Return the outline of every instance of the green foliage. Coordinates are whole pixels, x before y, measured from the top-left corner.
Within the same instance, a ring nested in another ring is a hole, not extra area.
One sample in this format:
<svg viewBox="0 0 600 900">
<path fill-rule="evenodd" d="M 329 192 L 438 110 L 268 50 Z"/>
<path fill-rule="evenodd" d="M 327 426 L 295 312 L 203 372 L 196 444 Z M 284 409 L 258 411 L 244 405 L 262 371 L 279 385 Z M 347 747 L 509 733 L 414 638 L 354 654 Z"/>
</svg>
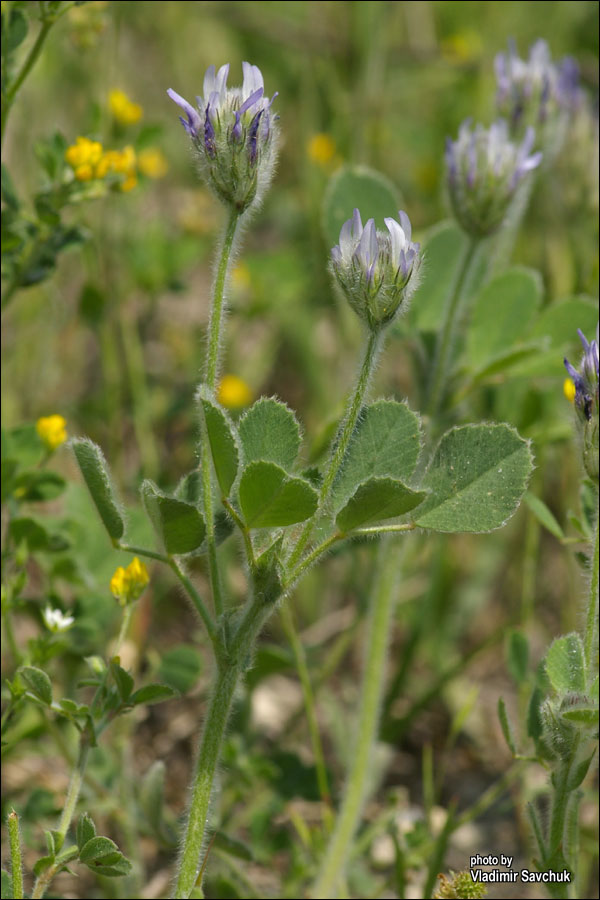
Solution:
<svg viewBox="0 0 600 900">
<path fill-rule="evenodd" d="M 205 537 L 206 529 L 202 516 L 196 507 L 179 499 L 164 495 L 151 481 L 147 480 L 141 486 L 141 494 L 144 506 L 158 537 L 167 553 L 175 555 L 188 554 L 198 551 L 201 547 Z"/>
<path fill-rule="evenodd" d="M 228 496 L 237 474 L 239 457 L 234 427 L 223 409 L 207 396 L 200 394 L 200 407 L 202 418 L 202 427 L 207 431 L 215 472 L 221 489 L 224 495 Z"/>
<path fill-rule="evenodd" d="M 71 440 L 71 446 L 86 484 L 102 521 L 109 535 L 113 541 L 117 541 L 123 536 L 125 529 L 122 511 L 116 497 L 108 466 L 100 448 L 87 438 Z"/>
<path fill-rule="evenodd" d="M 368 218 L 374 218 L 377 228 L 384 229 L 384 217 L 397 217 L 399 207 L 401 202 L 398 191 L 390 181 L 379 173 L 362 166 L 348 166 L 340 169 L 330 180 L 323 202 L 323 226 L 326 239 L 329 245 L 333 246 L 338 243 L 340 230 L 345 221 L 352 218 L 354 208 L 359 208 L 364 224 Z"/>
<path fill-rule="evenodd" d="M 529 445 L 510 426 L 484 424 L 454 428 L 442 438 L 423 480 L 422 487 L 429 489 L 431 493 L 421 506 L 415 522 L 422 527 L 443 532 L 485 532 L 500 528 L 516 510 L 532 469 L 532 455 Z"/>
<path fill-rule="evenodd" d="M 538 497 L 527 490 L 523 499 L 525 503 L 543 527 L 557 538 L 562 541 L 565 536 L 561 527 L 555 517 L 544 502 Z"/>
<path fill-rule="evenodd" d="M 28 691 L 43 704 L 50 706 L 53 698 L 52 691 L 52 684 L 47 674 L 40 669 L 33 666 L 23 666 L 18 671 L 19 676 Z"/>
<path fill-rule="evenodd" d="M 362 411 L 332 490 L 332 503 L 337 510 L 356 490 L 359 485 L 373 477 L 388 477 L 407 482 L 414 473 L 421 445 L 420 425 L 418 416 L 409 409 L 407 405 L 391 400 L 380 400 L 365 407 Z"/>
<path fill-rule="evenodd" d="M 120 877 L 128 874 L 131 870 L 131 863 L 126 859 L 112 840 L 101 836 L 96 836 L 89 839 L 79 850 L 79 859 L 97 874 L 109 877 Z"/>
<path fill-rule="evenodd" d="M 259 461 L 251 463 L 245 468 L 240 481 L 239 494 L 240 503 L 246 524 L 251 528 L 269 528 L 289 525 L 306 520 L 316 511 L 318 499 L 317 494 L 308 482 L 300 478 L 288 476 L 281 467 L 272 462 Z"/>
<path fill-rule="evenodd" d="M 575 633 L 571 633 L 555 640 L 548 651 L 545 661 L 545 669 L 554 690 L 559 694 L 571 692 L 584 692 L 586 687 L 585 680 L 585 672 L 583 646 L 580 636 Z"/>
<path fill-rule="evenodd" d="M 242 445 L 245 464 L 261 460 L 273 462 L 288 471 L 294 466 L 298 453 L 301 439 L 300 426 L 293 412 L 284 404 L 273 398 L 260 398 L 242 417 L 239 424 L 239 433 Z"/>
<path fill-rule="evenodd" d="M 346 532 L 363 525 L 396 517 L 401 516 L 418 506 L 426 496 L 426 492 L 413 490 L 398 480 L 390 478 L 377 477 L 368 480 L 360 485 L 349 500 L 336 516 L 336 523 L 342 532 Z"/>
<path fill-rule="evenodd" d="M 507 667 L 511 675 L 517 684 L 522 684 L 526 679 L 528 670 L 529 654 L 529 644 L 526 636 L 519 631 L 512 630 L 508 636 L 506 660 L 507 658 Z"/>
<path fill-rule="evenodd" d="M 467 352 L 470 364 L 476 370 L 489 369 L 492 362 L 496 365 L 504 358 L 515 353 L 515 346 L 527 335 L 541 302 L 542 290 L 541 279 L 537 272 L 520 268 L 512 268 L 487 283 L 474 302 L 471 322 L 468 332 Z"/>
<path fill-rule="evenodd" d="M 498 717 L 506 743 L 513 756 L 517 755 L 516 745 L 513 731 L 504 700 L 501 696 L 498 701 Z"/>
</svg>

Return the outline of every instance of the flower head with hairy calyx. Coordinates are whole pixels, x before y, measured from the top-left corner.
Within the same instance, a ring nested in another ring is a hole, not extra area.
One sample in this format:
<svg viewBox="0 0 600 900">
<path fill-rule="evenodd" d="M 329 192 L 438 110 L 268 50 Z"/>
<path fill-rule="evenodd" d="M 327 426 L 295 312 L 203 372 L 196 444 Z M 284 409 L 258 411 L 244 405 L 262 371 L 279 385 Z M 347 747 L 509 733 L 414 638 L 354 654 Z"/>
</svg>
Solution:
<svg viewBox="0 0 600 900">
<path fill-rule="evenodd" d="M 578 333 L 583 349 L 583 354 L 578 370 L 565 357 L 564 364 L 566 369 L 574 384 L 574 394 L 573 399 L 582 436 L 583 446 L 583 461 L 587 472 L 591 478 L 598 479 L 599 469 L 598 456 L 599 440 L 599 332 L 597 324 L 595 340 L 588 343 L 582 331 L 578 329 Z"/>
<path fill-rule="evenodd" d="M 364 319 L 372 330 L 376 330 L 390 323 L 410 296 L 416 285 L 420 259 L 420 244 L 411 242 L 411 222 L 404 211 L 399 211 L 399 221 L 389 217 L 384 220 L 387 231 L 377 230 L 373 219 L 369 219 L 363 227 L 359 210 L 355 209 L 352 219 L 345 222 L 340 232 L 339 244 L 331 249 L 331 267 L 337 281 L 355 312 Z"/>
<path fill-rule="evenodd" d="M 242 88 L 227 88 L 229 64 L 223 66 L 217 71 L 211 65 L 204 76 L 203 97 L 196 97 L 196 108 L 170 88 L 167 94 L 185 113 L 180 119 L 197 152 L 203 176 L 221 200 L 241 213 L 260 200 L 271 180 L 276 157 L 278 134 L 276 120 L 271 111 L 271 105 L 277 94 L 270 99 L 265 97 L 263 77 L 258 67 L 244 61 Z"/>
<path fill-rule="evenodd" d="M 456 142 L 447 137 L 445 156 L 446 160 L 448 189 L 453 211 L 459 223 L 467 233 L 482 237 L 494 232 L 502 223 L 519 184 L 541 161 L 541 152 L 531 153 L 535 139 L 535 132 L 529 127 L 520 145 L 509 139 L 507 124 L 504 120 L 498 120 L 487 129 L 480 125 L 471 128 L 471 120 L 462 123 Z"/>
</svg>

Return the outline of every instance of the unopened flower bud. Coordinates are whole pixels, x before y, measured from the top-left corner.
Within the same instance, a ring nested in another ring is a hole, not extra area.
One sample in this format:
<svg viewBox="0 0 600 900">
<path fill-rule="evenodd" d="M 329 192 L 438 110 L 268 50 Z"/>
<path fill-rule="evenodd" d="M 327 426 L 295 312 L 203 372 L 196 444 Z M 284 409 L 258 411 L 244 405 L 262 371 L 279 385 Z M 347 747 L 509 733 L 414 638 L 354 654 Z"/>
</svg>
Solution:
<svg viewBox="0 0 600 900">
<path fill-rule="evenodd" d="M 352 220 L 347 221 L 342 227 L 338 244 L 331 251 L 331 267 L 337 281 L 355 312 L 375 331 L 391 322 L 416 286 L 418 270 L 420 265 L 419 244 L 411 242 L 411 224 L 405 212 L 399 211 L 399 222 L 391 218 L 384 219 L 387 231 L 378 231 L 372 218 L 363 226 L 359 210 L 355 208 Z"/>
<path fill-rule="evenodd" d="M 599 333 L 597 324 L 596 339 L 589 343 L 581 331 L 577 330 L 583 347 L 583 354 L 578 370 L 565 358 L 564 364 L 574 384 L 574 402 L 581 435 L 584 467 L 591 479 L 598 480 L 599 474 L 599 415 L 598 411 L 599 401 Z"/>
<path fill-rule="evenodd" d="M 272 177 L 277 151 L 277 134 L 276 117 L 272 115 L 270 107 L 277 94 L 270 99 L 264 96 L 263 76 L 257 66 L 243 62 L 243 84 L 241 88 L 227 88 L 229 64 L 222 66 L 217 73 L 214 66 L 209 66 L 204 79 L 204 97 L 197 97 L 197 108 L 171 89 L 166 93 L 186 113 L 180 119 L 197 152 L 203 177 L 221 200 L 243 213 L 253 203 L 260 200 Z"/>
<path fill-rule="evenodd" d="M 519 184 L 528 173 L 539 165 L 542 156 L 540 152 L 529 155 L 535 139 L 533 128 L 529 128 L 522 142 L 518 145 L 509 139 L 505 120 L 499 120 L 486 129 L 481 124 L 472 129 L 468 119 L 461 125 L 457 141 L 446 140 L 447 183 L 453 211 L 461 227 L 472 236 L 482 237 L 494 232 L 502 223 Z"/>
</svg>

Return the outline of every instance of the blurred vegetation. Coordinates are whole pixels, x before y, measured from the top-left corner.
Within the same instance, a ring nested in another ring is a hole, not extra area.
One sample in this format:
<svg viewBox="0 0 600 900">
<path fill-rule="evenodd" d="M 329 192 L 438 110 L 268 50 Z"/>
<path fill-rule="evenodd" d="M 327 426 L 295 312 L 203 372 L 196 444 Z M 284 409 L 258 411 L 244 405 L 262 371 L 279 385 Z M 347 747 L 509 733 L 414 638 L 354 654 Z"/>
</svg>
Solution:
<svg viewBox="0 0 600 900">
<path fill-rule="evenodd" d="M 134 501 L 141 474 L 170 489 L 195 464 L 197 428 L 193 399 L 201 365 L 214 251 L 222 211 L 197 179 L 186 138 L 165 89 L 191 97 L 199 91 L 206 66 L 229 61 L 237 84 L 243 59 L 259 65 L 280 116 L 283 144 L 276 180 L 249 234 L 232 278 L 225 372 L 245 382 L 232 400 L 275 394 L 295 408 L 306 429 L 305 458 L 314 460 L 341 411 L 361 337 L 359 325 L 333 292 L 326 266 L 330 247 L 323 228 L 323 196 L 331 176 L 342 163 L 370 166 L 384 174 L 397 190 L 418 238 L 448 213 L 443 183 L 443 143 L 467 116 L 489 123 L 494 117 L 494 57 L 514 37 L 521 55 L 540 36 L 549 42 L 554 58 L 569 54 L 577 58 L 592 107 L 598 93 L 598 4 L 594 2 L 293 2 L 100 2 L 75 6 L 55 25 L 8 118 L 3 157 L 22 203 L 31 205 L 49 177 L 39 163 L 85 136 L 112 150 L 135 147 L 139 178 L 129 191 L 119 181 L 61 210 L 65 227 L 77 229 L 83 243 L 59 254 L 52 276 L 17 293 L 2 317 L 2 423 L 8 429 L 55 413 L 66 417 L 69 435 L 86 434 L 103 447 L 125 497 Z M 575 548 L 562 544 L 525 507 L 502 534 L 412 543 L 405 554 L 380 757 L 373 777 L 381 785 L 361 836 L 363 856 L 353 862 L 353 891 L 367 897 L 385 888 L 402 897 L 407 872 L 427 865 L 449 800 L 468 808 L 511 764 L 494 717 L 499 692 L 523 708 L 525 689 L 505 674 L 504 651 L 508 627 L 525 630 L 530 642 L 529 679 L 553 635 L 575 628 L 584 580 Z M 269 624 L 228 735 L 218 809 L 220 828 L 245 844 L 215 843 L 207 897 L 295 896 L 301 890 L 323 838 L 316 776 L 293 656 L 279 619 Z M 134 621 L 129 663 L 191 695 L 156 708 L 117 734 L 116 747 L 98 749 L 90 777 L 106 785 L 100 806 L 111 827 L 135 845 L 121 812 L 133 787 L 122 784 L 123 760 L 146 777 L 158 758 L 166 763 L 166 822 L 147 824 L 135 861 L 166 888 L 176 815 L 182 813 L 193 745 L 208 682 L 197 622 L 167 575 L 156 570 Z M 348 726 L 355 708 L 364 616 L 373 569 L 373 548 L 367 545 L 334 555 L 323 569 L 310 573 L 295 595 L 293 612 L 310 664 L 331 785 L 337 797 L 348 753 Z M 542 271 L 543 307 L 598 292 L 597 118 L 581 115 L 554 170 L 541 176 L 513 260 Z M 75 679 L 74 656 L 101 652 L 118 615 L 107 582 L 122 558 L 109 546 L 81 485 L 73 482 L 47 516 L 77 545 L 77 572 L 60 565 L 60 556 L 31 562 L 21 602 L 23 640 L 31 639 L 47 599 L 59 598 L 78 620 L 65 645 L 66 681 Z M 560 354 L 552 374 L 532 368 L 486 383 L 472 395 L 470 417 L 507 420 L 533 441 L 538 466 L 532 486 L 567 532 L 571 515 L 580 515 L 580 471 Z M 54 746 L 34 711 L 17 726 L 30 760 L 10 752 L 4 811 L 20 803 L 25 838 L 35 845 L 40 819 L 53 821 L 65 783 L 52 777 Z M 527 828 L 506 796 L 473 834 L 451 848 L 451 864 L 462 869 L 470 852 L 493 848 L 528 858 Z M 374 391 L 418 404 L 411 324 L 399 327 L 380 365 Z M 243 597 L 244 576 L 235 546 L 224 544 L 232 594 Z M 584 806 L 582 842 L 590 869 L 583 882 L 593 892 L 594 826 Z M 513 796 L 528 799 L 544 787 L 540 773 L 514 780 Z M 563 323 L 570 359 L 579 356 L 575 321 Z M 86 896 L 127 896 L 114 886 L 90 886 Z M 71 478 L 75 468 L 63 449 L 54 467 Z M 404 857 L 391 835 L 391 820 L 403 823 Z M 113 98 L 117 89 L 141 107 L 141 118 Z M 142 541 L 148 526 L 135 515 L 130 527 Z"/>
</svg>

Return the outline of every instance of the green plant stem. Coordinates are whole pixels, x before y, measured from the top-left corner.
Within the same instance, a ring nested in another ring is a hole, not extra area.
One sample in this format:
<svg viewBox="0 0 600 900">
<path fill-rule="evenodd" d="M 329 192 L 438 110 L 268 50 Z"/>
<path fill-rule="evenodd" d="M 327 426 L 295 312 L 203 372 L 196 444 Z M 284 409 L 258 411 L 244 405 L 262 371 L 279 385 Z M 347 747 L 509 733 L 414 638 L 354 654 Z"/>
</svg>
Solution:
<svg viewBox="0 0 600 900">
<path fill-rule="evenodd" d="M 322 743 L 319 728 L 313 691 L 304 647 L 295 627 L 293 614 L 288 605 L 284 602 L 279 611 L 284 631 L 292 649 L 301 685 L 310 737 L 314 755 L 318 789 L 324 806 L 323 823 L 329 832 L 331 824 L 331 798 Z"/>
<path fill-rule="evenodd" d="M 218 668 L 216 681 L 208 712 L 205 720 L 199 755 L 197 760 L 189 810 L 175 891 L 172 897 L 179 898 L 189 898 L 198 878 L 214 777 L 229 714 L 240 673 L 238 666 L 226 665 Z"/>
<path fill-rule="evenodd" d="M 315 521 L 327 500 L 334 481 L 344 457 L 366 395 L 367 390 L 375 365 L 381 344 L 383 331 L 370 331 L 367 342 L 362 365 L 356 385 L 350 397 L 345 415 L 338 431 L 327 470 L 320 490 L 318 508 L 314 515 L 309 519 L 300 535 L 288 562 L 289 567 L 293 568 L 298 561 L 311 536 Z"/>
<path fill-rule="evenodd" d="M 469 271 L 479 245 L 478 239 L 469 237 L 455 280 L 453 287 L 445 308 L 443 323 L 439 332 L 428 391 L 428 401 L 426 405 L 426 412 L 431 417 L 435 416 L 444 398 L 445 389 L 447 382 L 450 359 L 456 328 L 459 307 Z"/>
<path fill-rule="evenodd" d="M 85 731 L 80 734 L 77 760 L 71 776 L 65 802 L 59 823 L 58 832 L 64 840 L 70 828 L 85 775 L 90 748 L 89 734 Z M 51 865 L 40 874 L 36 880 L 32 894 L 32 900 L 38 900 L 44 896 L 46 890 L 54 877 L 63 866 L 63 862 L 58 862 Z M 123 612 L 123 617 L 113 654 L 118 656 L 133 614 L 133 606 L 126 606 Z M 93 714 L 105 685 L 109 670 L 107 665 L 103 676 L 97 688 L 90 707 L 90 713 Z"/>
<path fill-rule="evenodd" d="M 16 900 L 21 900 L 24 896 L 22 858 L 19 823 L 19 817 L 13 808 L 8 816 L 8 825 L 11 863 L 12 897 Z"/>
<path fill-rule="evenodd" d="M 574 791 L 569 790 L 569 782 L 572 770 L 576 760 L 580 742 L 580 734 L 578 733 L 573 740 L 573 744 L 567 758 L 561 761 L 552 779 L 553 789 L 552 807 L 548 835 L 546 853 L 547 861 L 551 862 L 554 855 L 562 845 L 565 835 L 565 827 L 569 802 L 571 795 Z"/>
<path fill-rule="evenodd" d="M 382 544 L 377 561 L 377 576 L 369 606 L 370 623 L 368 632 L 366 656 L 356 742 L 341 808 L 325 857 L 320 873 L 310 893 L 313 898 L 332 898 L 343 872 L 352 841 L 360 820 L 368 782 L 373 749 L 378 737 L 379 718 L 384 686 L 388 643 L 396 595 L 396 587 L 399 571 L 399 562 L 397 548 L 389 537 Z"/>
<path fill-rule="evenodd" d="M 223 497 L 222 500 L 224 506 L 230 515 L 240 531 L 242 535 L 246 552 L 247 562 L 253 570 L 257 562 L 256 561 L 249 528 L 245 524 L 233 506 L 227 498 Z"/>
<path fill-rule="evenodd" d="M 10 85 L 5 94 L 4 101 L 2 105 L 0 131 L 0 145 L 3 144 L 4 137 L 8 116 L 14 102 L 17 93 L 40 55 L 49 32 L 56 18 L 52 17 L 45 18 L 42 13 L 41 27 L 36 39 L 15 78 Z"/>
<path fill-rule="evenodd" d="M 337 542 L 344 539 L 346 535 L 340 532 L 336 532 L 321 543 L 302 560 L 298 564 L 298 565 L 289 572 L 284 583 L 286 589 L 290 587 L 298 578 Z"/>
<path fill-rule="evenodd" d="M 173 898 L 189 898 L 201 876 L 201 855 L 204 844 L 211 793 L 224 735 L 237 684 L 246 667 L 254 642 L 264 623 L 274 610 L 277 598 L 268 603 L 261 594 L 250 600 L 225 654 L 217 658 L 218 663 L 214 688 L 204 725 L 192 788 L 192 792 Z"/>
<path fill-rule="evenodd" d="M 203 621 L 210 639 L 215 647 L 217 643 L 217 634 L 214 622 L 206 606 L 190 580 L 173 557 L 143 548 L 119 543 L 116 549 L 162 562 L 172 570 L 181 583 Z"/>
<path fill-rule="evenodd" d="M 600 513 L 597 513 L 596 518 L 594 549 L 590 582 L 590 589 L 586 614 L 584 638 L 584 657 L 586 669 L 586 677 L 594 678 L 596 666 L 594 655 L 594 648 L 598 624 L 599 576 Z"/>
<path fill-rule="evenodd" d="M 4 608 L 2 611 L 2 621 L 8 646 L 15 665 L 17 668 L 23 661 L 23 657 L 19 649 L 15 636 L 12 624 L 11 613 L 10 609 Z"/>
<path fill-rule="evenodd" d="M 71 776 L 65 803 L 59 824 L 58 830 L 61 835 L 65 837 L 72 821 L 82 785 L 90 747 L 87 739 L 82 739 L 80 745 L 77 762 L 74 770 Z"/>
<path fill-rule="evenodd" d="M 196 590 L 188 577 L 183 571 L 175 560 L 171 558 L 168 564 L 185 589 L 202 619 L 207 630 L 208 636 L 215 647 L 217 640 L 217 631 L 212 618 L 202 599 Z"/>
<path fill-rule="evenodd" d="M 159 454 L 156 443 L 152 421 L 151 401 L 148 389 L 147 372 L 137 318 L 133 320 L 123 313 L 119 320 L 125 368 L 131 394 L 133 422 L 143 476 L 151 478 L 155 478 L 159 468 Z"/>
<path fill-rule="evenodd" d="M 236 233 L 240 218 L 239 212 L 231 208 L 225 230 L 216 275 L 209 324 L 207 353 L 205 367 L 205 383 L 211 391 L 215 391 L 218 373 L 222 326 L 225 310 L 225 289 Z M 224 610 L 224 605 L 217 557 L 214 525 L 211 454 L 207 431 L 202 428 L 201 443 L 201 471 L 204 514 L 207 532 L 206 536 L 209 573 L 214 609 L 217 616 L 221 616 Z"/>
<path fill-rule="evenodd" d="M 209 326 L 209 335 L 204 380 L 210 390 L 215 390 L 218 372 L 221 341 L 221 332 L 225 309 L 225 290 L 232 252 L 240 216 L 237 210 L 231 208 L 225 230 L 217 268 Z"/>
</svg>

